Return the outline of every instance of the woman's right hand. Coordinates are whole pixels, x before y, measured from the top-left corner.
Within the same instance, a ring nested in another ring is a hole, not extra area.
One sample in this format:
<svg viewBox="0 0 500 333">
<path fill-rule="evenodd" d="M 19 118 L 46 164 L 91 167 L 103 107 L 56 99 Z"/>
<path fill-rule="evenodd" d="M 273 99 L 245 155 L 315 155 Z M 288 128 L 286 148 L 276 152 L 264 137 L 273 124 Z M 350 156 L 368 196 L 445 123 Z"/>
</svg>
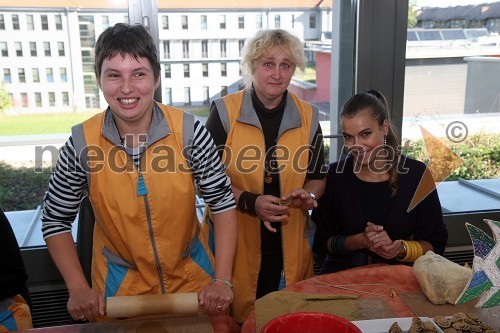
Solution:
<svg viewBox="0 0 500 333">
<path fill-rule="evenodd" d="M 279 205 L 281 199 L 271 195 L 261 195 L 256 199 L 255 206 L 255 210 L 258 217 L 264 222 L 264 226 L 271 232 L 276 232 L 276 229 L 271 226 L 270 222 L 281 222 L 286 221 L 290 213 L 289 207 L 283 205 Z"/>
<path fill-rule="evenodd" d="M 73 319 L 76 321 L 87 321 L 93 322 L 97 318 L 105 315 L 105 304 L 104 297 L 86 285 L 76 290 L 70 291 L 67 306 L 68 311 Z"/>
<path fill-rule="evenodd" d="M 368 222 L 363 234 L 366 242 L 365 248 L 369 249 L 370 251 L 375 252 L 379 248 L 383 246 L 391 245 L 393 242 L 389 237 L 385 230 L 384 231 L 383 226 L 377 225 L 373 223 Z"/>
</svg>

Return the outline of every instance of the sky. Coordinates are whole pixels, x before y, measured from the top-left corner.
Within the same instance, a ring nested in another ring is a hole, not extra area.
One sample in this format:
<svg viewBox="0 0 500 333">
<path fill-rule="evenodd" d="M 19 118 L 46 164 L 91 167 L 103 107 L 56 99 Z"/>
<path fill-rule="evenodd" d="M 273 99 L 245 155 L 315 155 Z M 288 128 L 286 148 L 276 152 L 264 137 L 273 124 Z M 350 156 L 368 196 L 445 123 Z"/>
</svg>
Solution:
<svg viewBox="0 0 500 333">
<path fill-rule="evenodd" d="M 485 3 L 497 2 L 498 0 L 497 1 L 491 0 L 417 0 L 417 5 L 420 6 L 425 7 L 423 6 L 430 7 L 439 7 L 460 6 L 472 4 L 475 5 Z"/>
</svg>

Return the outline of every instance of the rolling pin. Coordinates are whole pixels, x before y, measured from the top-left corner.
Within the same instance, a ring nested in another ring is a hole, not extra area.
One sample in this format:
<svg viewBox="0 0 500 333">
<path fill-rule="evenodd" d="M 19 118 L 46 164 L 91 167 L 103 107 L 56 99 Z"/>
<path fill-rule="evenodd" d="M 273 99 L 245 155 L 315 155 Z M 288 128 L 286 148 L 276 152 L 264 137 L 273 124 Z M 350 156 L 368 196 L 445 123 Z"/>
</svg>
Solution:
<svg viewBox="0 0 500 333">
<path fill-rule="evenodd" d="M 194 292 L 190 293 L 182 293 L 154 295 L 121 296 L 113 297 L 108 297 L 106 303 L 106 312 L 108 318 L 128 318 L 153 315 L 170 314 L 197 315 L 198 311 L 198 294 Z"/>
</svg>

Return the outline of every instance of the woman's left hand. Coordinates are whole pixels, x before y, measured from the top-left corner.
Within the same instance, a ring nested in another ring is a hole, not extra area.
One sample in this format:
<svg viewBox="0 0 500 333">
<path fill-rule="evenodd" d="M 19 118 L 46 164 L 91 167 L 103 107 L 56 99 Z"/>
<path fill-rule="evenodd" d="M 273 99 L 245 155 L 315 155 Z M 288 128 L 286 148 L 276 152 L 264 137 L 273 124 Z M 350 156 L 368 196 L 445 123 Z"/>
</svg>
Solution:
<svg viewBox="0 0 500 333">
<path fill-rule="evenodd" d="M 290 202 L 289 206 L 296 208 L 300 208 L 305 210 L 309 210 L 313 208 L 317 207 L 317 201 L 313 199 L 313 198 L 309 192 L 301 188 L 299 189 L 295 189 L 289 192 L 282 196 L 281 201 L 285 203 Z"/>
<path fill-rule="evenodd" d="M 208 314 L 216 315 L 228 312 L 229 307 L 233 300 L 233 292 L 231 288 L 227 285 L 219 281 L 214 281 L 201 290 L 198 296 L 199 303 Z"/>
</svg>

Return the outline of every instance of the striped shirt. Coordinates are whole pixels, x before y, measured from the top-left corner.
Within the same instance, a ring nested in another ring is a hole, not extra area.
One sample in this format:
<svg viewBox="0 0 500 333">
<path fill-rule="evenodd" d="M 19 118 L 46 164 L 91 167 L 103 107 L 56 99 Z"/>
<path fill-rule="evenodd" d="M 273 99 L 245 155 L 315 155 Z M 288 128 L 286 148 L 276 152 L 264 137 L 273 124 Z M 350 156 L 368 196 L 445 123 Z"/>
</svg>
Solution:
<svg viewBox="0 0 500 333">
<path fill-rule="evenodd" d="M 42 230 L 44 239 L 62 233 L 71 232 L 72 223 L 78 213 L 83 190 L 87 187 L 87 177 L 86 172 L 81 166 L 75 152 L 72 136 L 61 149 L 55 172 L 51 176 L 48 190 L 45 196 L 42 214 Z M 197 119 L 194 124 L 193 147 L 190 151 L 188 160 L 199 193 L 215 215 L 236 207 L 229 178 L 225 175 L 225 167 L 221 162 L 212 138 L 204 126 Z M 135 149 L 135 156 L 132 150 L 127 148 L 126 151 L 134 155 L 130 156 L 136 165 L 140 159 L 140 153 Z"/>
</svg>

